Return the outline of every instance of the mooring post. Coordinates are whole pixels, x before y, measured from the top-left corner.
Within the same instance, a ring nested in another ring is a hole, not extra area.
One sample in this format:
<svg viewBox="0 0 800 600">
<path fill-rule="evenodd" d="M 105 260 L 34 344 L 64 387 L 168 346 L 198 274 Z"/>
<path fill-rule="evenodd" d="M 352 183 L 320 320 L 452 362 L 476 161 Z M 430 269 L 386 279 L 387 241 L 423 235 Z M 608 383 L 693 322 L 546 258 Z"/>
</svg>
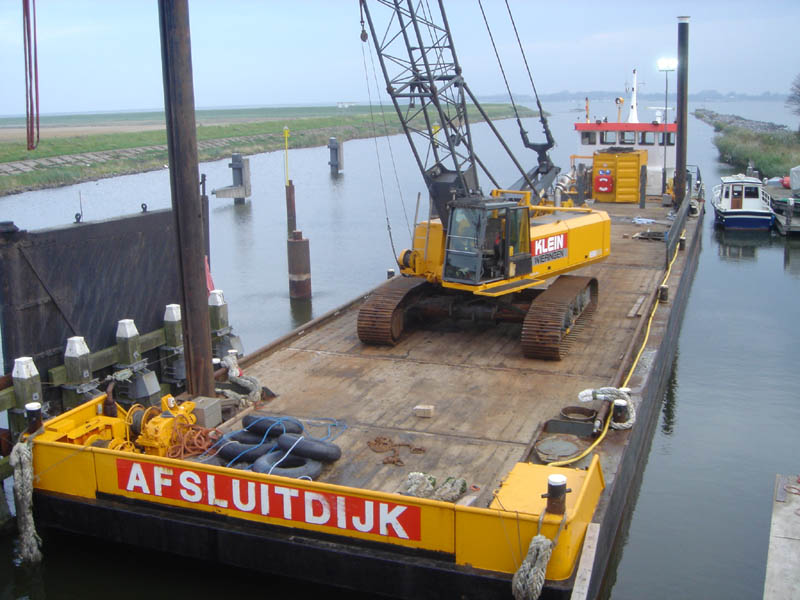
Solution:
<svg viewBox="0 0 800 600">
<path fill-rule="evenodd" d="M 134 403 L 140 403 L 146 406 L 160 406 L 161 389 L 157 378 L 154 372 L 147 368 L 147 364 L 141 355 L 141 340 L 137 327 L 132 319 L 120 319 L 116 331 L 117 352 L 118 362 L 115 366 L 116 371 L 126 373 L 118 382 L 119 398 L 126 400 L 129 406 Z"/>
<path fill-rule="evenodd" d="M 86 392 L 96 389 L 96 385 L 89 385 L 92 381 L 92 371 L 90 365 L 90 349 L 81 335 L 68 338 L 64 356 L 64 364 L 66 371 L 66 379 L 67 383 L 63 386 L 64 390 L 62 398 L 64 410 L 69 410 L 81 404 L 87 399 Z"/>
<path fill-rule="evenodd" d="M 289 272 L 289 286 L 290 298 L 295 299 L 306 299 L 311 297 L 310 252 L 309 243 L 309 239 L 304 239 L 300 230 L 295 230 L 287 241 L 288 262 Z"/>
<path fill-rule="evenodd" d="M 228 166 L 232 169 L 233 185 L 235 187 L 243 187 L 243 175 L 244 165 L 241 153 L 233 153 L 231 161 Z M 239 204 L 244 204 L 246 198 L 242 197 L 234 197 L 234 204 L 241 205 Z"/>
<path fill-rule="evenodd" d="M 133 319 L 122 319 L 118 321 L 116 333 L 116 339 L 118 355 L 118 363 L 127 366 L 133 365 L 141 360 L 141 346 L 139 333 Z"/>
<path fill-rule="evenodd" d="M 294 186 L 292 180 L 288 180 L 286 186 L 286 200 L 287 222 L 287 238 L 291 238 L 292 232 L 296 230 L 297 226 L 296 221 L 295 192 Z"/>
<path fill-rule="evenodd" d="M 204 228 L 198 189 L 199 176 L 192 69 L 188 0 L 158 0 L 165 104 L 172 204 L 175 219 L 179 261 L 179 273 L 182 292 L 181 303 L 184 322 L 185 352 L 188 370 L 188 393 L 193 396 L 215 396 L 210 333 L 206 302 L 208 295 L 206 286 Z"/>
<path fill-rule="evenodd" d="M 228 306 L 222 290 L 212 290 L 208 298 L 208 309 L 212 346 L 213 356 L 220 359 L 225 357 L 231 350 L 235 350 L 239 356 L 243 355 L 243 347 L 240 338 L 232 333 L 232 328 L 229 322 L 229 315 Z"/>
<path fill-rule="evenodd" d="M 21 432 L 27 429 L 26 405 L 33 403 L 42 403 L 42 387 L 39 373 L 31 357 L 20 357 L 15 360 L 12 372 L 12 378 L 16 402 L 16 406 L 8 411 L 9 427 L 11 431 L 12 440 L 16 440 Z"/>
<path fill-rule="evenodd" d="M 165 344 L 158 349 L 162 363 L 162 383 L 170 384 L 177 389 L 170 390 L 174 393 L 185 387 L 186 373 L 186 364 L 184 355 L 182 326 L 180 304 L 168 304 L 165 309 L 164 324 Z"/>
<path fill-rule="evenodd" d="M 183 343 L 183 337 L 180 304 L 169 304 L 165 306 L 164 325 L 165 341 L 166 345 L 175 348 L 182 347 Z"/>
<path fill-rule="evenodd" d="M 340 170 L 344 169 L 343 162 L 343 142 L 339 142 L 336 137 L 329 137 L 328 147 L 330 151 L 330 158 L 329 162 L 331 175 L 336 176 L 338 175 Z"/>
</svg>

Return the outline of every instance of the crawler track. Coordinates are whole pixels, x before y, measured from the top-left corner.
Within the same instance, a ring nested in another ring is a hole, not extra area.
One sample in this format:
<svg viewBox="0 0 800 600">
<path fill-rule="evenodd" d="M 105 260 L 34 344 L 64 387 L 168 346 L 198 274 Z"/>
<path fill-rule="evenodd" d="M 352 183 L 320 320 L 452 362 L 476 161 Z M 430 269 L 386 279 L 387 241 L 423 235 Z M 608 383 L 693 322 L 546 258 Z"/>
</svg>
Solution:
<svg viewBox="0 0 800 600">
<path fill-rule="evenodd" d="M 567 353 L 572 336 L 568 336 L 597 308 L 598 284 L 595 278 L 562 275 L 545 291 L 532 302 L 523 323 L 521 338 L 523 353 L 526 357 L 548 360 L 560 360 Z"/>
<path fill-rule="evenodd" d="M 424 285 L 427 281 L 417 278 L 399 277 L 389 281 L 376 290 L 372 294 L 362 305 L 359 310 L 357 324 L 357 331 L 359 339 L 364 343 L 372 345 L 385 345 L 394 346 L 400 337 L 405 326 L 405 307 L 416 289 Z"/>
</svg>

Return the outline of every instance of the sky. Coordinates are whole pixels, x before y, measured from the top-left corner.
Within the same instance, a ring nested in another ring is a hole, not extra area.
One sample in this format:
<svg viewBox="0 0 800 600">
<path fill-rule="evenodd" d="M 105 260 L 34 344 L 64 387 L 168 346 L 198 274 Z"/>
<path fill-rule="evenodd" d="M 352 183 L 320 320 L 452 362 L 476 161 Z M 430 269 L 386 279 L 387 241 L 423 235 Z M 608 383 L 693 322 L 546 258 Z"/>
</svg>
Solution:
<svg viewBox="0 0 800 600">
<path fill-rule="evenodd" d="M 757 4 L 736 0 L 649 1 L 509 0 L 539 92 L 602 90 L 624 92 L 632 69 L 638 68 L 640 92 L 663 92 L 665 75 L 657 71 L 657 58 L 677 55 L 677 15 L 689 15 L 689 89 L 758 94 L 766 91 L 785 94 L 800 68 L 797 31 L 800 20 L 800 3 L 796 0 L 763 0 Z M 195 103 L 198 108 L 330 103 L 368 100 L 357 0 L 190 0 Z M 42 114 L 163 108 L 158 10 L 156 0 L 37 0 L 40 106 Z M 466 82 L 477 95 L 501 94 L 505 89 L 476 0 L 450 0 L 445 7 Z M 0 115 L 24 115 L 25 97 L 21 1 L 0 0 Z M 515 94 L 531 92 L 503 0 L 482 0 Z"/>
</svg>

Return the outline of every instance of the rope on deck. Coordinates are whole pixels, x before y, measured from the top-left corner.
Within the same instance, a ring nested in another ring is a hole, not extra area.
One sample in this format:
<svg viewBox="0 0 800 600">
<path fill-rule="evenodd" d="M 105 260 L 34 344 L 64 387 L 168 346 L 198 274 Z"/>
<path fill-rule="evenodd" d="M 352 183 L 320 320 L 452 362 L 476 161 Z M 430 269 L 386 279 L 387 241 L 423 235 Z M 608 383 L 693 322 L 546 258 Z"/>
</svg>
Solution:
<svg viewBox="0 0 800 600">
<path fill-rule="evenodd" d="M 28 436 L 26 440 L 17 442 L 13 448 L 10 457 L 10 463 L 14 470 L 14 493 L 17 515 L 17 522 L 20 540 L 19 553 L 23 562 L 33 564 L 41 562 L 42 558 L 41 547 L 42 541 L 36 530 L 32 510 L 33 474 L 32 446 L 33 436 Z"/>
<path fill-rule="evenodd" d="M 512 593 L 515 600 L 534 600 L 538 599 L 544 586 L 546 569 L 553 549 L 553 542 L 543 535 L 536 535 L 531 540 L 526 557 L 512 578 Z"/>
<path fill-rule="evenodd" d="M 228 381 L 237 385 L 246 390 L 248 394 L 240 394 L 231 390 L 219 388 L 214 390 L 235 403 L 240 410 L 251 406 L 261 398 L 262 390 L 261 385 L 258 379 L 252 376 L 244 375 L 238 365 L 236 355 L 230 354 L 221 359 L 221 363 L 228 369 Z"/>
</svg>

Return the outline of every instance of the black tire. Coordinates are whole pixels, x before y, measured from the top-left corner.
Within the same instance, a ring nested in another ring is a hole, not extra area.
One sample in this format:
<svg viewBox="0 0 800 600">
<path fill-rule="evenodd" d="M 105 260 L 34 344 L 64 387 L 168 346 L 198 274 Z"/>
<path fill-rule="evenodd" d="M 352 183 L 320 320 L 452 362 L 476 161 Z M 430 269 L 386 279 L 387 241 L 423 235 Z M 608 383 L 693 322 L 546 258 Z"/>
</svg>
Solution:
<svg viewBox="0 0 800 600">
<path fill-rule="evenodd" d="M 322 471 L 322 464 L 318 461 L 297 455 L 293 452 L 288 456 L 282 451 L 276 451 L 262 456 L 255 461 L 253 465 L 252 470 L 259 473 L 276 475 L 294 478 L 307 477 L 312 479 L 316 479 Z"/>
<path fill-rule="evenodd" d="M 289 417 L 265 417 L 251 414 L 244 417 L 242 422 L 245 429 L 249 432 L 262 435 L 269 430 L 269 437 L 276 437 L 284 433 L 302 433 L 303 427 L 297 420 Z"/>
<path fill-rule="evenodd" d="M 220 444 L 220 448 L 217 454 L 228 461 L 235 460 L 252 462 L 267 453 L 273 445 L 270 441 L 259 445 L 245 444 L 235 441 L 226 440 Z"/>
<path fill-rule="evenodd" d="M 288 433 L 280 436 L 277 441 L 278 445 L 283 451 L 287 451 L 291 449 L 292 454 L 296 454 L 308 458 L 324 462 L 333 462 L 337 460 L 341 457 L 341 448 L 337 445 L 326 441 L 308 438 L 297 440 L 302 436 L 292 433 Z"/>
<path fill-rule="evenodd" d="M 241 430 L 229 436 L 227 439 L 232 440 L 246 444 L 259 444 L 263 441 L 271 444 L 274 442 L 269 437 L 265 439 L 263 433 L 261 434 L 256 433 L 245 430 Z"/>
</svg>

